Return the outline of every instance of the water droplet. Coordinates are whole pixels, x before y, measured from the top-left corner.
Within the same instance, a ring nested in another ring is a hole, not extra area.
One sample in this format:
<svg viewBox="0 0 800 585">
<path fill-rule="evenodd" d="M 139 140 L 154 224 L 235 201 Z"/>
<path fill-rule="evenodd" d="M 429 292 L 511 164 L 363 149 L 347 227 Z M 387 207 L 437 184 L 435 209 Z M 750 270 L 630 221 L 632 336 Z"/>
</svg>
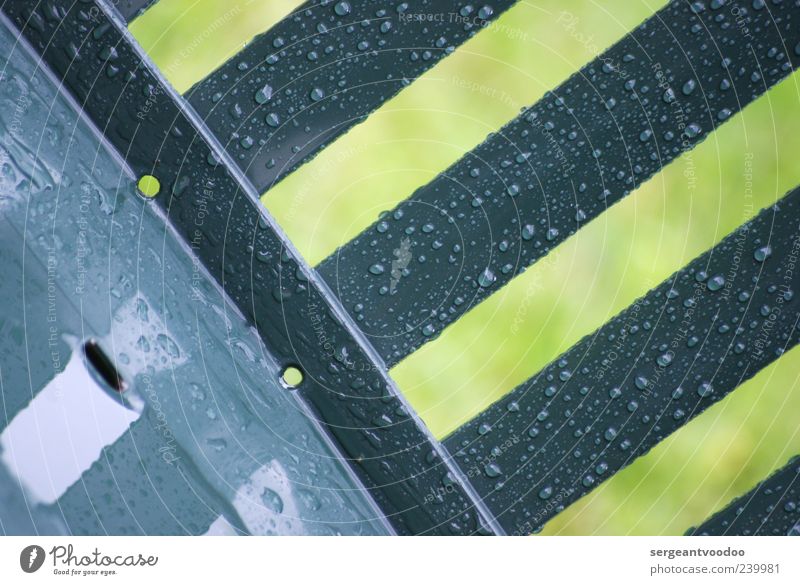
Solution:
<svg viewBox="0 0 800 585">
<path fill-rule="evenodd" d="M 485 5 L 479 10 L 478 14 L 479 18 L 484 20 L 488 19 L 492 17 L 494 13 L 494 9 L 489 5 Z"/>
<path fill-rule="evenodd" d="M 222 438 L 211 438 L 207 439 L 206 443 L 216 451 L 220 452 L 224 451 L 227 447 L 227 441 Z"/>
<path fill-rule="evenodd" d="M 206 396 L 205 393 L 199 385 L 194 383 L 190 383 L 189 387 L 191 396 L 193 400 L 198 401 L 204 401 Z"/>
<path fill-rule="evenodd" d="M 308 510 L 315 511 L 321 507 L 321 503 L 315 494 L 308 490 L 304 489 L 299 489 L 296 493 L 304 507 Z"/>
<path fill-rule="evenodd" d="M 668 367 L 672 362 L 675 356 L 670 352 L 660 355 L 656 360 L 657 364 L 662 367 Z"/>
<path fill-rule="evenodd" d="M 690 9 L 693 13 L 697 14 L 701 13 L 705 11 L 705 5 L 703 2 L 699 1 L 695 1 L 690 5 Z"/>
<path fill-rule="evenodd" d="M 684 133 L 689 139 L 697 137 L 702 131 L 702 129 L 699 124 L 695 123 L 691 123 L 686 126 Z"/>
<path fill-rule="evenodd" d="M 721 275 L 716 275 L 708 280 L 707 287 L 710 291 L 714 292 L 719 290 L 724 287 L 725 283 L 725 278 Z"/>
<path fill-rule="evenodd" d="M 258 104 L 262 105 L 266 103 L 271 100 L 273 93 L 273 88 L 269 85 L 265 85 L 255 93 L 255 100 Z"/>
<path fill-rule="evenodd" d="M 351 13 L 351 6 L 349 2 L 345 1 L 340 1 L 335 5 L 334 9 L 335 13 L 339 16 L 345 16 Z"/>
<path fill-rule="evenodd" d="M 697 390 L 697 394 L 702 398 L 710 396 L 715 391 L 712 385 L 704 382 L 698 386 Z"/>
<path fill-rule="evenodd" d="M 278 493 L 268 488 L 265 488 L 261 495 L 261 500 L 266 507 L 277 514 L 281 514 L 283 511 L 284 505 L 282 500 Z"/>
<path fill-rule="evenodd" d="M 478 278 L 478 283 L 482 288 L 486 288 L 492 285 L 496 281 L 496 277 L 494 273 L 487 267 L 481 274 Z"/>
<path fill-rule="evenodd" d="M 754 253 L 754 259 L 759 262 L 763 262 L 772 255 L 772 250 L 771 246 L 767 245 L 757 249 Z"/>
<path fill-rule="evenodd" d="M 521 235 L 523 240 L 529 241 L 534 238 L 535 232 L 535 227 L 530 224 L 526 224 L 522 229 Z"/>
<path fill-rule="evenodd" d="M 170 337 L 164 334 L 159 334 L 157 337 L 157 342 L 162 349 L 172 358 L 176 358 L 180 357 L 180 351 L 175 341 Z"/>
</svg>

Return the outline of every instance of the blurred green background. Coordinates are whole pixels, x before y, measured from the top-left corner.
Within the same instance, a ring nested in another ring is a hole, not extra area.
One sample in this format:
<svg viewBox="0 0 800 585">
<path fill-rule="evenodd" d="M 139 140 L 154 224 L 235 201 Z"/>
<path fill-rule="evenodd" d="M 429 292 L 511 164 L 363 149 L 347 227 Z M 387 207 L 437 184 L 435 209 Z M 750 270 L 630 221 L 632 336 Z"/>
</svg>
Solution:
<svg viewBox="0 0 800 585">
<path fill-rule="evenodd" d="M 763 209 L 800 182 L 800 99 L 799 76 L 794 74 L 703 143 L 609 211 L 390 373 L 435 434 L 440 438 L 489 405 L 675 271 L 744 222 L 745 154 L 752 153 L 753 204 Z M 664 0 L 570 0 L 535 0 L 522 2 L 499 19 L 499 26 L 480 33 L 310 163 L 265 195 L 264 202 L 310 263 L 315 264 L 452 163 L 517 114 L 665 4 Z M 800 452 L 800 347 L 796 349 L 550 522 L 544 534 L 682 534 Z M 241 1 L 163 0 L 132 24 L 132 31 L 179 91 L 183 92 L 300 4 L 297 0 Z M 232 18 L 206 41 L 196 42 L 204 29 L 225 14 Z M 579 19 L 570 33 L 557 20 L 565 9 Z M 684 173 L 694 168 L 696 184 L 690 189 Z M 523 324 L 511 330 L 515 319 Z"/>
</svg>

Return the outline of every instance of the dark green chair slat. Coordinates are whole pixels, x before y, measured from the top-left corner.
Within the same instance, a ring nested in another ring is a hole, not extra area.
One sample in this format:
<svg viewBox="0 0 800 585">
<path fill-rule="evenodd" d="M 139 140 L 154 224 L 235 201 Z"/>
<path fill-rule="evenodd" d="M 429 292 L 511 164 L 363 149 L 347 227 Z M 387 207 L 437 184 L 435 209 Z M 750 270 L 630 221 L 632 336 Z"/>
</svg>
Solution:
<svg viewBox="0 0 800 585">
<path fill-rule="evenodd" d="M 263 193 L 286 175 L 310 159 L 328 144 L 357 124 L 514 4 L 517 0 L 498 0 L 491 2 L 491 9 L 482 4 L 455 4 L 449 0 L 425 0 L 408 3 L 385 3 L 372 0 L 318 2 L 309 0 L 188 92 L 186 97 L 258 190 Z"/>
<path fill-rule="evenodd" d="M 736 499 L 725 508 L 714 515 L 697 528 L 690 529 L 686 534 L 700 536 L 758 536 L 783 536 L 787 535 L 800 536 L 800 457 L 794 457 L 785 467 L 777 471 L 746 494 Z"/>
<path fill-rule="evenodd" d="M 150 7 L 159 0 L 118 0 L 112 4 L 114 4 L 120 13 L 128 23 L 146 11 Z"/>
<path fill-rule="evenodd" d="M 800 6 L 795 2 L 767 3 L 760 9 L 741 10 L 741 23 L 723 3 L 674 1 L 426 186 L 326 260 L 317 268 L 390 367 L 396 364 L 501 287 L 684 152 L 690 150 L 726 120 L 786 76 L 800 63 Z"/>
<path fill-rule="evenodd" d="M 444 443 L 506 531 L 519 534 L 537 531 L 547 520 L 624 467 L 793 347 L 799 341 L 800 297 L 800 273 L 794 266 L 800 253 L 800 189 L 796 190 L 685 267 L 501 400 L 448 437 Z"/>
</svg>

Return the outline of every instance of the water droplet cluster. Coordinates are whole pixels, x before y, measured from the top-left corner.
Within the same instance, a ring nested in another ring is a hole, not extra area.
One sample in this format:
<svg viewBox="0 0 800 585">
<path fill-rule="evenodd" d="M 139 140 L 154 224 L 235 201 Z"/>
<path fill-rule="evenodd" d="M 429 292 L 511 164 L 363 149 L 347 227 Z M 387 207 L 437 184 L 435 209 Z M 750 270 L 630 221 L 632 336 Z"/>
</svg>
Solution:
<svg viewBox="0 0 800 585">
<path fill-rule="evenodd" d="M 526 382 L 450 436 L 445 443 L 465 473 L 489 460 L 493 466 L 471 475 L 473 484 L 509 532 L 535 532 L 550 518 L 737 387 L 800 341 L 800 333 L 795 327 L 800 311 L 794 292 L 800 287 L 800 272 L 794 267 L 800 246 L 800 188 L 670 278 Z"/>
<path fill-rule="evenodd" d="M 492 0 L 491 5 L 441 0 L 420 0 L 413 3 L 395 1 L 383 3 L 324 0 L 297 11 L 255 39 L 235 57 L 189 91 L 187 97 L 257 188 L 264 191 L 364 118 L 475 34 L 488 22 L 514 4 L 513 0 Z M 419 15 L 432 15 L 438 18 L 420 19 Z"/>
<path fill-rule="evenodd" d="M 673 2 L 537 103 L 380 220 L 381 229 L 371 227 L 321 263 L 320 272 L 348 309 L 365 298 L 371 300 L 355 318 L 391 366 L 434 337 L 472 307 L 504 285 L 681 154 L 694 147 L 725 120 L 800 65 L 800 55 L 786 48 L 800 43 L 800 7 L 797 2 L 768 2 L 769 9 L 741 8 L 738 22 L 724 2 L 700 2 L 702 10 L 683 2 Z M 387 274 L 376 278 L 367 268 L 375 264 L 389 265 L 403 238 L 410 238 L 416 253 L 393 287 Z M 433 336 L 422 333 L 427 324 L 436 328 Z M 436 226 L 431 233 L 418 229 L 427 223 Z M 487 286 L 486 274 L 497 277 Z"/>
</svg>

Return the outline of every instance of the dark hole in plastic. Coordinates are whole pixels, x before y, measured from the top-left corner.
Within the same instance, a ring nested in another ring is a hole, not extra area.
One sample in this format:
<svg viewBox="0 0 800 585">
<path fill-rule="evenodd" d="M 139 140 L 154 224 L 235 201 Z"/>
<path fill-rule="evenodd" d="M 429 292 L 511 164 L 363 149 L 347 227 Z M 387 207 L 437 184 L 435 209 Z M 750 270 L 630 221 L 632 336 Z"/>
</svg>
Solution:
<svg viewBox="0 0 800 585">
<path fill-rule="evenodd" d="M 83 350 L 88 361 L 105 383 L 116 391 L 122 393 L 127 389 L 127 384 L 117 369 L 112 361 L 106 354 L 95 340 L 88 340 L 84 345 Z"/>
</svg>

